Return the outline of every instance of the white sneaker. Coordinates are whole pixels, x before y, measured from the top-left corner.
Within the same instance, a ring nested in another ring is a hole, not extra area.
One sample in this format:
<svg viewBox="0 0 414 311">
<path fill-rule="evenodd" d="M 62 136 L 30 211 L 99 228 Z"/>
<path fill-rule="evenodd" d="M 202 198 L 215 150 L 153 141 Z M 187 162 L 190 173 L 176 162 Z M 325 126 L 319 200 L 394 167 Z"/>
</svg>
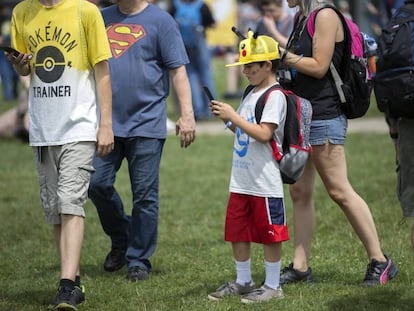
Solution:
<svg viewBox="0 0 414 311">
<path fill-rule="evenodd" d="M 240 295 L 248 294 L 254 290 L 255 290 L 255 286 L 253 281 L 246 283 L 243 285 L 236 283 L 236 281 L 232 281 L 225 284 L 218 288 L 215 292 L 208 294 L 208 299 L 215 301 L 217 301 L 227 296 Z"/>
<path fill-rule="evenodd" d="M 271 288 L 266 285 L 264 285 L 259 288 L 243 296 L 241 300 L 241 302 L 246 304 L 253 303 L 262 302 L 270 300 L 276 298 L 280 299 L 284 297 L 283 291 L 280 286 L 276 289 Z"/>
</svg>

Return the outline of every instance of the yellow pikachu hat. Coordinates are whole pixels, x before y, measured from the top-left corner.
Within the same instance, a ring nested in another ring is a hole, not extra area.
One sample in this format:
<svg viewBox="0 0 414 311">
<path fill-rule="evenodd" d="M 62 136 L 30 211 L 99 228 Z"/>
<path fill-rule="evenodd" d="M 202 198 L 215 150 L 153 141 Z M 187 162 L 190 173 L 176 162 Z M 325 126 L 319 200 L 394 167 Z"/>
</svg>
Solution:
<svg viewBox="0 0 414 311">
<path fill-rule="evenodd" d="M 252 32 L 254 31 L 248 31 L 248 38 L 241 41 L 239 45 L 239 61 L 235 63 L 231 64 L 227 64 L 226 67 L 231 66 L 243 65 L 255 62 L 269 61 L 277 59 L 280 59 L 279 51 L 278 42 L 269 36 L 261 35 L 258 36 Z"/>
</svg>

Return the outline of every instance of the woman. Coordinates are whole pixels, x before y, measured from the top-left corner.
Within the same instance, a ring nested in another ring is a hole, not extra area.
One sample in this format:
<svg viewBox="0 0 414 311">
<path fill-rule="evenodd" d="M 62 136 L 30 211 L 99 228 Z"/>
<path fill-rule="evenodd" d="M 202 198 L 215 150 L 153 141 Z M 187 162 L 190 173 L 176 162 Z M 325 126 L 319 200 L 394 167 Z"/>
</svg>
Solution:
<svg viewBox="0 0 414 311">
<path fill-rule="evenodd" d="M 332 1 L 310 0 L 287 0 L 290 8 L 299 7 L 298 15 L 296 20 L 293 38 L 287 49 L 281 49 L 283 62 L 292 69 L 292 90 L 297 94 L 311 101 L 313 109 L 313 117 L 311 126 L 310 141 L 312 145 L 312 154 L 307 164 L 303 175 L 299 181 L 290 187 L 290 192 L 294 209 L 294 256 L 293 261 L 289 266 L 284 268 L 281 274 L 281 284 L 303 281 L 313 282 L 312 272 L 308 264 L 310 256 L 311 242 L 315 226 L 315 213 L 313 201 L 313 194 L 315 175 L 318 173 L 328 193 L 334 202 L 341 208 L 366 250 L 369 262 L 366 274 L 362 284 L 370 286 L 378 284 L 384 284 L 397 275 L 398 270 L 391 260 L 384 255 L 382 251 L 373 219 L 367 204 L 353 189 L 347 177 L 347 171 L 344 145 L 346 136 L 347 120 L 340 108 L 340 101 L 335 87 L 331 80 L 329 73 L 329 67 L 332 60 L 336 68 L 341 69 L 343 56 L 345 52 L 344 31 L 341 21 L 336 12 L 331 8 L 321 8 Z M 313 10 L 318 10 L 315 20 L 315 31 L 312 39 L 307 30 L 307 18 Z"/>
</svg>

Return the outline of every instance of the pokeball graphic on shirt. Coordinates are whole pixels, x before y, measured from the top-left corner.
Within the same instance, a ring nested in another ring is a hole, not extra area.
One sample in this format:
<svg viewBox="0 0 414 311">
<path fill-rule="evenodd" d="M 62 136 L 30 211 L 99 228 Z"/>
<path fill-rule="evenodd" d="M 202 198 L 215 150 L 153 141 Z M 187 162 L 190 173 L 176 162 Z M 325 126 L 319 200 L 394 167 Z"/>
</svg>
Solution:
<svg viewBox="0 0 414 311">
<path fill-rule="evenodd" d="M 43 82 L 47 83 L 51 83 L 57 81 L 62 75 L 64 71 L 66 64 L 64 56 L 61 51 L 57 48 L 52 46 L 47 46 L 40 49 L 37 53 L 35 63 L 35 73 Z"/>
</svg>

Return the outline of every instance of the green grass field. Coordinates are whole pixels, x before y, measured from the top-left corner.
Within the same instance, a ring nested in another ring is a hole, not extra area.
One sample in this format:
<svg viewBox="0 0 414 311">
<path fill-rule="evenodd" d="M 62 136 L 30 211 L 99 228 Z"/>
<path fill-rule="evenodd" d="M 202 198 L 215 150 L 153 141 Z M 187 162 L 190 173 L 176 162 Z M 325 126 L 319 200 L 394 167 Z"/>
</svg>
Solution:
<svg viewBox="0 0 414 311">
<path fill-rule="evenodd" d="M 194 144 L 187 149 L 180 149 L 177 136 L 167 138 L 161 165 L 159 238 L 157 251 L 152 259 L 154 269 L 149 280 L 132 284 L 125 279 L 126 269 L 113 273 L 104 272 L 102 265 L 110 246 L 109 240 L 102 231 L 95 208 L 88 200 L 86 207 L 86 231 L 81 263 L 82 267 L 82 281 L 86 288 L 86 303 L 78 308 L 85 311 L 186 310 L 316 310 L 414 310 L 414 274 L 413 255 L 410 248 L 408 224 L 401 224 L 401 210 L 395 195 L 396 180 L 393 145 L 386 134 L 348 134 L 347 151 L 349 177 L 354 187 L 368 202 L 375 220 L 384 251 L 395 261 L 400 271 L 398 277 L 385 286 L 365 288 L 358 285 L 364 276 L 367 260 L 364 249 L 340 210 L 328 197 L 318 179 L 315 190 L 315 203 L 317 211 L 317 227 L 312 250 L 311 265 L 317 282 L 311 285 L 302 284 L 285 286 L 285 299 L 252 306 L 242 305 L 236 296 L 217 303 L 208 301 L 207 293 L 235 277 L 231 246 L 223 241 L 223 230 L 232 152 L 232 135 L 199 135 Z M 16 140 L 0 140 L 0 311 L 21 311 L 44 310 L 55 294 L 59 277 L 58 259 L 52 236 L 52 228 L 44 223 L 39 197 L 34 158 L 30 147 Z M 252 268 L 254 280 L 258 285 L 264 278 L 262 248 L 258 245 L 253 245 Z M 116 184 L 128 210 L 131 210 L 131 195 L 126 167 L 122 166 Z M 291 259 L 293 241 L 287 241 L 283 246 L 282 265 L 288 265 Z M 293 239 L 292 209 L 289 197 L 286 191 L 287 212 L 291 235 Z M 1 110 L 13 105 L 0 102 Z"/>
<path fill-rule="evenodd" d="M 354 186 L 370 205 L 375 219 L 384 250 L 394 259 L 400 270 L 399 276 L 385 287 L 363 288 L 357 284 L 362 280 L 367 263 L 364 250 L 338 207 L 332 203 L 318 181 L 315 193 L 318 224 L 313 246 L 311 264 L 318 282 L 312 285 L 285 286 L 286 299 L 255 306 L 242 306 L 236 297 L 216 304 L 206 300 L 207 293 L 235 276 L 230 244 L 223 242 L 223 227 L 231 156 L 232 136 L 199 136 L 195 144 L 186 150 L 180 149 L 178 139 L 172 135 L 166 142 L 161 168 L 160 220 L 158 249 L 152 259 L 154 270 L 149 281 L 131 284 L 125 280 L 126 269 L 112 274 L 103 271 L 102 262 L 110 247 L 109 240 L 102 231 L 94 206 L 88 201 L 85 239 L 82 258 L 83 281 L 87 290 L 87 302 L 81 310 L 254 310 L 403 310 L 412 310 L 414 300 L 413 285 L 414 268 L 407 225 L 400 225 L 401 212 L 394 193 L 395 179 L 392 145 L 386 135 L 352 134 L 348 138 L 347 149 L 349 175 Z M 50 228 L 44 223 L 38 195 L 37 179 L 31 149 L 18 141 L 0 141 L 0 208 L 1 230 L 0 257 L 0 310 L 44 310 L 48 302 L 53 298 L 59 276 L 59 268 Z M 128 177 L 124 166 L 118 177 L 117 186 L 125 201 L 127 210 L 131 208 Z M 254 245 L 253 270 L 256 283 L 260 283 L 264 276 L 261 247 Z M 285 242 L 284 247 L 283 263 L 288 265 L 292 252 L 292 242 Z M 287 194 L 288 223 L 292 225 L 290 200 Z"/>
</svg>

